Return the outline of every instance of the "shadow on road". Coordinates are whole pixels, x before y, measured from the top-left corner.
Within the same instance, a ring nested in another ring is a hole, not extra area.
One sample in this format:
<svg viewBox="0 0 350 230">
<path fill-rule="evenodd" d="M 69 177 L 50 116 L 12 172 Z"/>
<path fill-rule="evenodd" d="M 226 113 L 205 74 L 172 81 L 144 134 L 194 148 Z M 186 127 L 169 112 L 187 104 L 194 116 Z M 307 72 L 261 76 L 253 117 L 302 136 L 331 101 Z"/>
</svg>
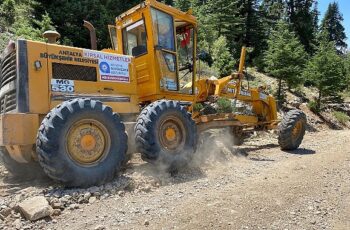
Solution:
<svg viewBox="0 0 350 230">
<path fill-rule="evenodd" d="M 289 151 L 284 151 L 291 154 L 302 155 L 311 155 L 316 153 L 316 151 L 310 149 L 300 148 L 295 150 Z"/>
<path fill-rule="evenodd" d="M 251 144 L 249 145 L 245 145 L 245 147 L 240 147 L 242 148 L 237 149 L 238 153 L 243 156 L 248 156 L 250 152 L 253 152 L 264 149 L 270 149 L 275 148 L 280 146 L 276 144 L 275 144 L 255 145 Z"/>
</svg>

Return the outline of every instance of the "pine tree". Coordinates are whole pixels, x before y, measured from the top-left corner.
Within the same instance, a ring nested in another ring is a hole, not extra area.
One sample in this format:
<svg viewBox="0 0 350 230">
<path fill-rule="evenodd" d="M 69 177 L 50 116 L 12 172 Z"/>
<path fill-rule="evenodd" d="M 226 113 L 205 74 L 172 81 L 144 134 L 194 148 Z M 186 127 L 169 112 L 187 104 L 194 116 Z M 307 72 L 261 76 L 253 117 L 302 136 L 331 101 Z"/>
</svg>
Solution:
<svg viewBox="0 0 350 230">
<path fill-rule="evenodd" d="M 244 22 L 244 18 L 239 14 L 242 6 L 239 3 L 240 0 L 208 0 L 206 4 L 206 14 L 208 19 L 208 23 L 217 31 L 217 37 L 224 36 L 227 38 L 229 47 L 230 47 L 230 51 L 234 51 L 236 47 L 235 42 L 239 42 L 240 37 L 243 33 Z"/>
<path fill-rule="evenodd" d="M 252 63 L 255 58 L 261 58 L 262 54 L 267 48 L 267 28 L 263 27 L 264 22 L 263 13 L 260 9 L 258 0 L 239 0 L 242 6 L 240 10 L 240 14 L 244 16 L 244 22 L 243 31 L 241 36 L 242 40 L 241 41 L 236 48 L 237 51 L 239 51 L 243 45 L 251 48 L 251 52 L 247 58 L 247 63 Z M 235 52 L 238 59 L 240 52 L 236 52 Z"/>
<path fill-rule="evenodd" d="M 346 39 L 345 30 L 342 24 L 343 19 L 342 15 L 339 10 L 339 7 L 337 2 L 332 2 L 334 3 L 330 3 L 323 19 L 321 23 L 321 31 L 323 32 L 327 32 L 329 37 L 329 41 L 334 41 L 339 52 L 344 53 L 347 47 L 347 45 L 345 41 Z"/>
<path fill-rule="evenodd" d="M 260 6 L 260 9 L 263 14 L 263 17 L 265 21 L 265 24 L 263 25 L 267 26 L 267 31 L 268 33 L 274 28 L 278 21 L 282 19 L 284 15 L 285 8 L 284 1 L 282 0 L 263 0 Z"/>
<path fill-rule="evenodd" d="M 315 40 L 316 35 L 314 31 L 314 19 L 312 9 L 313 4 L 316 0 L 286 0 L 287 4 L 287 15 L 293 29 L 293 30 L 299 38 L 301 42 L 304 46 L 306 51 L 311 54 L 314 52 L 314 47 L 313 43 Z"/>
<path fill-rule="evenodd" d="M 228 48 L 227 41 L 227 39 L 223 36 L 221 36 L 214 42 L 213 47 L 213 59 L 214 63 L 213 65 L 214 67 L 221 77 L 227 76 L 233 72 L 235 62 L 234 61 L 232 57 Z"/>
<path fill-rule="evenodd" d="M 285 22 L 281 20 L 277 23 L 276 28 L 271 34 L 268 41 L 268 49 L 265 54 L 266 71 L 279 80 L 279 84 L 277 96 L 280 101 L 282 98 L 282 81 L 285 81 L 290 88 L 294 87 L 304 81 L 301 75 L 306 59 L 306 54 L 303 47 L 293 31 L 289 31 L 289 25 Z"/>
<path fill-rule="evenodd" d="M 344 63 L 341 57 L 337 53 L 334 42 L 328 40 L 329 35 L 326 33 L 321 33 L 320 44 L 316 53 L 310 60 L 307 65 L 304 71 L 303 75 L 309 80 L 316 86 L 318 90 L 317 107 L 318 110 L 321 109 L 322 101 L 323 98 L 329 96 L 337 96 L 341 91 L 345 89 L 346 85 L 346 79 L 345 77 L 346 73 Z"/>
<path fill-rule="evenodd" d="M 191 2 L 188 0 L 175 0 L 174 2 L 174 6 L 182 11 L 186 12 L 187 11 L 191 8 Z"/>
</svg>

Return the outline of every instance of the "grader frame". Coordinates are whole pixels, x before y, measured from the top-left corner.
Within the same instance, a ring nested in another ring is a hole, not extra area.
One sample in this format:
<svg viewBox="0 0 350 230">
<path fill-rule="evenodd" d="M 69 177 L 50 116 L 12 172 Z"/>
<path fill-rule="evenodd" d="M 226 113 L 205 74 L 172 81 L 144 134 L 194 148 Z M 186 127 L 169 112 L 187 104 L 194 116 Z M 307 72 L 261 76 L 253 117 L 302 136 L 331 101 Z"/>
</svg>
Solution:
<svg viewBox="0 0 350 230">
<path fill-rule="evenodd" d="M 263 130 L 276 128 L 278 123 L 277 117 L 276 102 L 272 96 L 265 93 L 262 87 L 245 90 L 240 86 L 244 76 L 245 47 L 243 48 L 238 72 L 220 79 L 212 78 L 196 79 L 197 41 L 197 20 L 190 12 L 183 12 L 154 0 L 147 0 L 117 17 L 115 25 L 109 26 L 112 44 L 112 48 L 99 51 L 19 39 L 15 42 L 10 42 L 7 48 L 0 57 L 0 71 L 1 75 L 0 94 L 0 156 L 11 173 L 21 176 L 36 176 L 34 169 L 41 169 L 50 177 L 68 186 L 80 186 L 84 187 L 103 183 L 112 179 L 129 158 L 126 152 L 140 152 L 143 159 L 152 163 L 160 163 L 170 170 L 185 166 L 192 158 L 197 146 L 198 133 L 211 128 L 230 127 L 240 133 L 246 128 Z M 292 111 L 284 117 L 279 128 L 279 142 L 282 149 L 290 150 L 298 147 L 304 137 L 306 120 L 305 115 L 299 111 Z M 239 101 L 252 106 L 252 114 L 238 113 L 212 113 L 208 114 L 195 110 L 196 104 L 206 104 L 213 99 L 226 98 L 234 104 Z M 58 34 L 54 32 L 48 32 L 44 35 L 54 41 Z M 88 28 L 93 29 L 92 25 L 85 22 Z M 95 47 L 93 38 L 91 48 Z"/>
</svg>

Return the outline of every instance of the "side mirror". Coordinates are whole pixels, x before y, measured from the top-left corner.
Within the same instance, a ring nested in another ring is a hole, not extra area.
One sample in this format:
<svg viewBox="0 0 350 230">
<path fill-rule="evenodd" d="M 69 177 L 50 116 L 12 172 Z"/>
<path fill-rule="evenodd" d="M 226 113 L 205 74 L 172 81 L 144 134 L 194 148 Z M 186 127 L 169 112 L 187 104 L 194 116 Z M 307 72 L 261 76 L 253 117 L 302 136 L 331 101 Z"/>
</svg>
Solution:
<svg viewBox="0 0 350 230">
<path fill-rule="evenodd" d="M 212 66 L 213 62 L 212 56 L 207 52 L 205 51 L 201 51 L 197 54 L 199 55 L 197 56 L 199 60 L 204 62 L 208 64 L 210 68 Z"/>
</svg>

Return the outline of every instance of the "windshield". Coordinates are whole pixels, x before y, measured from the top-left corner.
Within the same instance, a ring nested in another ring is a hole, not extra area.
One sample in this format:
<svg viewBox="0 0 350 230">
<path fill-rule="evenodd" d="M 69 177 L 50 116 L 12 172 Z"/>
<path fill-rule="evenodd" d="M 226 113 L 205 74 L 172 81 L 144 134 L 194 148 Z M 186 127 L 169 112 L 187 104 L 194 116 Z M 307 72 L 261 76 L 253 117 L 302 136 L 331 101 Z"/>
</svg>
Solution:
<svg viewBox="0 0 350 230">
<path fill-rule="evenodd" d="M 194 56 L 193 58 L 194 52 L 194 32 L 193 27 L 185 27 L 177 28 L 177 35 L 176 33 L 177 41 L 178 58 L 179 68 L 179 83 L 181 92 L 188 94 L 193 94 L 193 89 L 192 85 L 193 77 L 193 64 Z"/>
</svg>

